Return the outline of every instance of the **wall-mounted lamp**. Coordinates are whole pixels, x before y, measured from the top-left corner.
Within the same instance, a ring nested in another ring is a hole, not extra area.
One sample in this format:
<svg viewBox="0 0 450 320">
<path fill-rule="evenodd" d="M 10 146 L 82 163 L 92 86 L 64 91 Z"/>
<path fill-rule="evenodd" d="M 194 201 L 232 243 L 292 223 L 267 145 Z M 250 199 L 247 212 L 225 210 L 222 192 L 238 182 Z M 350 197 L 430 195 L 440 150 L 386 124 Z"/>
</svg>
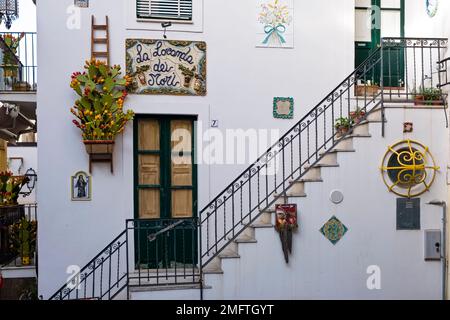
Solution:
<svg viewBox="0 0 450 320">
<path fill-rule="evenodd" d="M 160 26 L 162 26 L 164 30 L 164 34 L 163 35 L 164 39 L 168 39 L 167 38 L 166 32 L 167 28 L 172 26 L 172 23 L 170 22 L 164 22 L 160 24 L 162 25 Z"/>
</svg>

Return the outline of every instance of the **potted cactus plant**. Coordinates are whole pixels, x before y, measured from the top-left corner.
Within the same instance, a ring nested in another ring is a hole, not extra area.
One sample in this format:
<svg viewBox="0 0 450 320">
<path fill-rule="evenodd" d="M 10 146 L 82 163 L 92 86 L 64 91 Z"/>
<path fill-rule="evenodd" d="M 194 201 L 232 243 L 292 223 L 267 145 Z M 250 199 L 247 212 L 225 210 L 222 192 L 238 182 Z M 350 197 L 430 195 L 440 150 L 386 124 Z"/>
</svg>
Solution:
<svg viewBox="0 0 450 320">
<path fill-rule="evenodd" d="M 37 221 L 30 221 L 23 217 L 20 221 L 12 225 L 9 232 L 10 236 L 10 248 L 14 253 L 19 255 L 23 266 L 30 265 L 34 255 L 36 249 L 37 229 Z"/>
<path fill-rule="evenodd" d="M 349 133 L 353 125 L 353 120 L 350 118 L 341 117 L 337 119 L 336 118 L 335 127 L 338 138 L 344 136 Z"/>
<path fill-rule="evenodd" d="M 101 61 L 96 60 L 86 61 L 85 72 L 76 72 L 72 74 L 71 87 L 79 96 L 70 112 L 78 119 L 73 120 L 73 124 L 81 130 L 83 140 L 86 150 L 89 155 L 99 154 L 104 155 L 112 155 L 114 143 L 116 135 L 123 132 L 128 121 L 132 120 L 134 116 L 134 112 L 130 110 L 124 112 L 124 103 L 127 96 L 127 88 L 132 82 L 131 78 L 127 76 L 121 77 L 121 67 L 117 65 L 110 67 Z"/>
</svg>

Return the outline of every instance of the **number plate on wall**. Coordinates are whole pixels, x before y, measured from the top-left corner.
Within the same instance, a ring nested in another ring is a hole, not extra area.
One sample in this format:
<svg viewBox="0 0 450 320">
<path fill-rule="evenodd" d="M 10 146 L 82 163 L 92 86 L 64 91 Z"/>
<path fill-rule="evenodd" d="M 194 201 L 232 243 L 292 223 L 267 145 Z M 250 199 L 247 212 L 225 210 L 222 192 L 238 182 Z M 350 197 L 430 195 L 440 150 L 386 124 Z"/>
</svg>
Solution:
<svg viewBox="0 0 450 320">
<path fill-rule="evenodd" d="M 126 39 L 126 57 L 127 75 L 133 78 L 133 84 L 130 93 L 140 94 L 189 95 L 203 96 L 206 95 L 206 42 L 160 40 Z"/>
</svg>

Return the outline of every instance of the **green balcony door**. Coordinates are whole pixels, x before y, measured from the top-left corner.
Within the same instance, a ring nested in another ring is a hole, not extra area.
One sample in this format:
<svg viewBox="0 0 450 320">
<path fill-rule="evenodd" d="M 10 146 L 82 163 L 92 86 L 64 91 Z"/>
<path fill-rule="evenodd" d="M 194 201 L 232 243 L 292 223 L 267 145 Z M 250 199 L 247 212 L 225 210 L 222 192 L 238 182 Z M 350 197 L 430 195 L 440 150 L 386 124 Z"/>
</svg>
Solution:
<svg viewBox="0 0 450 320">
<path fill-rule="evenodd" d="M 192 225 L 195 226 L 194 219 L 197 215 L 196 211 L 197 206 L 196 169 L 194 162 L 194 117 L 144 116 L 137 116 L 134 129 L 135 145 L 135 218 L 139 220 L 136 224 L 136 263 L 143 267 L 153 268 L 158 267 L 172 267 L 176 264 L 191 264 L 197 258 L 197 235 L 195 227 L 187 227 L 186 222 L 176 228 L 157 236 L 153 241 L 149 240 L 149 236 L 170 226 L 182 219 L 192 220 Z"/>
<path fill-rule="evenodd" d="M 371 53 L 381 46 L 381 39 L 387 37 L 404 37 L 405 33 L 405 0 L 355 0 L 355 67 L 359 66 Z M 405 60 L 403 48 L 391 48 L 384 52 L 383 77 L 385 87 L 401 87 L 405 78 Z M 380 84 L 380 72 L 375 72 L 373 79 L 368 79 L 375 83 Z"/>
</svg>

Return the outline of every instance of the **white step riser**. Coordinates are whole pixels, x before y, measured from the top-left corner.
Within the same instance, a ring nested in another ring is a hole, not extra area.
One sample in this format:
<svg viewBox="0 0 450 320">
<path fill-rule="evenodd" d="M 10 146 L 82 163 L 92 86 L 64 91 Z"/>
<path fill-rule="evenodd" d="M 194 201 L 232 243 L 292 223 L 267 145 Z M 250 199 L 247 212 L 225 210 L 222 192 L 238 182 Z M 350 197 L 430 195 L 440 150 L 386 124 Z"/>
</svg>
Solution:
<svg viewBox="0 0 450 320">
<path fill-rule="evenodd" d="M 344 150 L 352 150 L 353 148 L 353 139 L 351 138 L 347 138 L 349 139 L 345 139 L 338 143 L 335 149 Z"/>
<path fill-rule="evenodd" d="M 237 255 L 238 253 L 238 247 L 237 243 L 233 242 L 231 242 L 220 254 L 220 256 L 230 256 Z"/>
<path fill-rule="evenodd" d="M 366 124 L 359 125 L 354 128 L 353 133 L 353 134 L 358 135 L 368 135 L 369 133 L 369 123 L 364 123 Z"/>
<path fill-rule="evenodd" d="M 375 111 L 368 115 L 367 120 L 370 121 L 382 121 L 382 118 L 381 109 L 379 109 Z"/>
<path fill-rule="evenodd" d="M 321 168 L 310 168 L 307 172 L 302 178 L 302 179 L 311 180 L 320 179 L 321 177 Z"/>
<path fill-rule="evenodd" d="M 260 217 L 256 220 L 255 224 L 263 225 L 267 224 L 271 224 L 272 222 L 272 215 L 271 213 L 263 212 Z"/>
<path fill-rule="evenodd" d="M 248 227 L 250 228 L 246 228 L 238 237 L 239 240 L 243 240 L 254 239 L 255 234 L 254 229 L 255 228 Z"/>
<path fill-rule="evenodd" d="M 296 182 L 294 183 L 293 183 L 291 188 L 289 189 L 289 193 L 292 194 L 305 194 L 305 183 L 303 182 Z"/>
<path fill-rule="evenodd" d="M 204 272 L 217 272 L 221 270 L 221 259 L 217 257 L 216 257 L 204 268 Z"/>
<path fill-rule="evenodd" d="M 320 160 L 319 164 L 324 165 L 337 165 L 337 157 L 336 153 L 329 153 L 331 154 L 327 154 L 323 157 L 324 158 Z"/>
</svg>

